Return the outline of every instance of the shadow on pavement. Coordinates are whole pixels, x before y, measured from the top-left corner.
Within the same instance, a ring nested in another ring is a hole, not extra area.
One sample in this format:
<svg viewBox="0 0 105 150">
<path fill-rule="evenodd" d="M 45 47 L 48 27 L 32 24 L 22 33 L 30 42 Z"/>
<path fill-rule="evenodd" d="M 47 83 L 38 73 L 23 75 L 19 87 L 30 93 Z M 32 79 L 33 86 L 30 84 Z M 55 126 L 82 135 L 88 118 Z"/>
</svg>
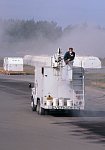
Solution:
<svg viewBox="0 0 105 150">
<path fill-rule="evenodd" d="M 105 111 L 96 111 L 84 110 L 83 111 L 81 110 L 82 111 L 78 110 L 62 111 L 57 111 L 59 110 L 53 112 L 49 112 L 49 114 L 55 117 L 105 117 Z"/>
<path fill-rule="evenodd" d="M 70 127 L 70 132 L 69 130 L 70 135 L 77 136 L 78 136 L 82 139 L 86 139 L 93 143 L 98 143 L 105 144 L 105 121 L 104 119 L 105 115 L 105 111 L 80 111 L 82 112 L 77 113 L 79 112 L 70 112 L 69 114 L 61 115 L 56 114 L 52 116 L 57 117 L 67 117 L 69 116 L 71 120 L 66 122 L 63 120 L 64 121 L 59 121 L 52 124 L 56 124 L 60 126 L 65 126 Z M 73 116 L 73 120 L 72 118 Z"/>
</svg>

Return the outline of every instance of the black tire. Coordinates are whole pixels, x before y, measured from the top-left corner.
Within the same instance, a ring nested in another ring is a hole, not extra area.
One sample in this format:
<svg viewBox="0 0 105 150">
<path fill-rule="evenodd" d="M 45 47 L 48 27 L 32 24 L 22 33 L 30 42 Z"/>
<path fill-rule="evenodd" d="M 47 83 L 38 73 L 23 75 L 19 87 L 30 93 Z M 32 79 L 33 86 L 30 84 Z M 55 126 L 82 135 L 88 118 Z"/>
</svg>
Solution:
<svg viewBox="0 0 105 150">
<path fill-rule="evenodd" d="M 37 108 L 36 109 L 37 113 L 41 115 L 45 115 L 45 109 L 41 107 L 40 106 L 40 101 L 38 101 Z"/>
<path fill-rule="evenodd" d="M 41 107 L 40 106 L 39 114 L 41 115 L 45 115 L 45 109 Z"/>
<path fill-rule="evenodd" d="M 39 103 L 38 101 L 36 108 L 37 113 L 39 114 Z"/>
<path fill-rule="evenodd" d="M 33 97 L 31 97 L 32 103 L 32 111 L 36 111 L 36 106 L 35 106 Z"/>
</svg>

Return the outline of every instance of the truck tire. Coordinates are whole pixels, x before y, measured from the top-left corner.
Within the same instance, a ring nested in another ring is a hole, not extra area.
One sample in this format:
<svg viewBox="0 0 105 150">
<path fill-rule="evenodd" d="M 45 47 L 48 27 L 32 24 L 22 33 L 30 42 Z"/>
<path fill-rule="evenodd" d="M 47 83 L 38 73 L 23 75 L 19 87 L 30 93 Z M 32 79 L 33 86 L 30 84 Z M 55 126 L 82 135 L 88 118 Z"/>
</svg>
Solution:
<svg viewBox="0 0 105 150">
<path fill-rule="evenodd" d="M 33 97 L 31 97 L 32 103 L 32 111 L 36 111 L 36 106 L 35 106 Z"/>
<path fill-rule="evenodd" d="M 43 115 L 45 115 L 45 112 L 44 107 L 43 109 L 40 105 L 40 101 L 38 101 L 36 110 L 38 114 Z"/>
<path fill-rule="evenodd" d="M 45 115 L 45 109 L 41 107 L 40 106 L 39 114 L 41 115 Z"/>
<path fill-rule="evenodd" d="M 36 111 L 39 115 L 39 107 L 40 103 L 39 105 L 39 100 L 38 100 L 36 108 Z"/>
</svg>

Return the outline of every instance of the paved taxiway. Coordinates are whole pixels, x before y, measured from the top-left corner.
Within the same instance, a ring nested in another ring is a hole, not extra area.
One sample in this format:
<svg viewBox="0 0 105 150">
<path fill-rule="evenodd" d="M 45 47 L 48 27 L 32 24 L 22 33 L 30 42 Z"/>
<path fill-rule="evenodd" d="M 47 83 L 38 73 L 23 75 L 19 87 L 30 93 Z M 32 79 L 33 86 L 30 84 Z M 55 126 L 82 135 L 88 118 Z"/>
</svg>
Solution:
<svg viewBox="0 0 105 150">
<path fill-rule="evenodd" d="M 105 150 L 105 113 L 104 109 L 105 103 L 105 96 L 103 91 L 96 90 L 88 88 L 86 88 L 86 112 L 81 114 L 81 116 L 77 117 L 73 117 L 62 115 L 56 115 L 40 116 L 35 112 L 31 112 L 30 101 L 30 90 L 28 87 L 28 82 L 7 79 L 0 77 L 0 150 L 43 150 L 70 150 L 70 149 L 74 150 L 78 149 L 79 150 Z"/>
</svg>

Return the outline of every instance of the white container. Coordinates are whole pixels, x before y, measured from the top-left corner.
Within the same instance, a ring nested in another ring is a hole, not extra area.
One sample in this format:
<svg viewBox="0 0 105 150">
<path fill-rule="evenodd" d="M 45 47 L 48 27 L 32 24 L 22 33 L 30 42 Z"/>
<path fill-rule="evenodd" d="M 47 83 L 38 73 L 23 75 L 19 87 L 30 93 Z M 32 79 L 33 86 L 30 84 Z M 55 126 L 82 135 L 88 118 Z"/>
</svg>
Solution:
<svg viewBox="0 0 105 150">
<path fill-rule="evenodd" d="M 67 100 L 67 106 L 72 107 L 73 101 L 71 100 Z"/>
<path fill-rule="evenodd" d="M 52 106 L 52 100 L 47 100 L 47 106 Z"/>
<path fill-rule="evenodd" d="M 58 106 L 58 98 L 53 98 L 53 106 Z"/>
<path fill-rule="evenodd" d="M 4 70 L 9 71 L 23 71 L 23 58 L 19 57 L 5 57 L 4 60 L 3 67 L 4 65 Z"/>
<path fill-rule="evenodd" d="M 62 98 L 60 99 L 59 100 L 59 106 L 64 106 L 64 99 Z"/>
</svg>

